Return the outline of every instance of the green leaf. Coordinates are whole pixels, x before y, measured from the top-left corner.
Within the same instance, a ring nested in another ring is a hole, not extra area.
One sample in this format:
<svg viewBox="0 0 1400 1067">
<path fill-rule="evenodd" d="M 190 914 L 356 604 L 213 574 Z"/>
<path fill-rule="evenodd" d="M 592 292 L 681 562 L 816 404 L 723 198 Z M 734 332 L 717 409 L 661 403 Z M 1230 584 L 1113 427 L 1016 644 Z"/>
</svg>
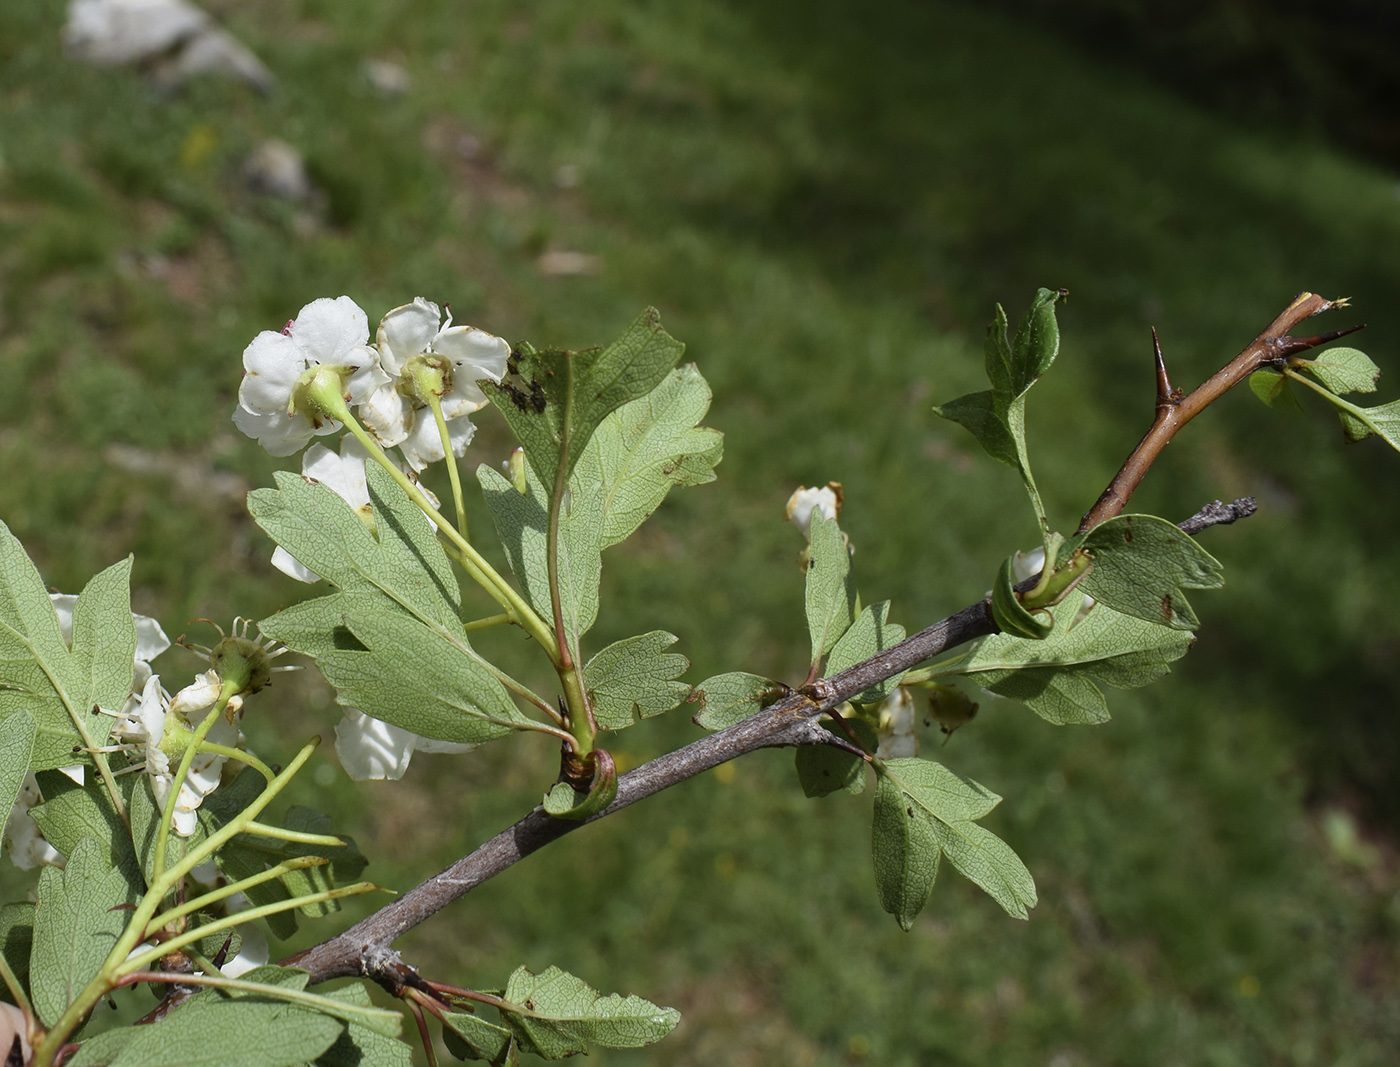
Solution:
<svg viewBox="0 0 1400 1067">
<path fill-rule="evenodd" d="M 370 1028 L 352 1019 L 336 1041 L 314 1061 L 316 1067 L 412 1067 L 412 1049 L 403 1041 Z M 328 998 L 362 1009 L 373 1009 L 369 993 L 363 984 L 356 983 L 322 994 Z"/>
<path fill-rule="evenodd" d="M 518 583 L 538 613 L 547 619 L 553 617 L 548 575 L 547 533 L 549 500 L 538 476 L 527 475 L 528 495 L 522 495 L 498 473 L 484 464 L 478 467 L 477 476 L 496 529 Z M 597 494 L 571 492 L 569 506 L 559 519 L 559 578 L 562 615 L 570 645 L 577 657 L 579 639 L 592 627 L 598 615 L 603 541 L 603 516 L 599 513 Z"/>
<path fill-rule="evenodd" d="M 635 715 L 645 718 L 665 713 L 679 706 L 690 692 L 690 686 L 677 681 L 690 667 L 686 656 L 664 651 L 679 640 L 675 635 L 659 630 L 618 641 L 598 652 L 587 664 L 584 672 L 595 717 L 600 729 L 621 730 L 633 724 Z"/>
<path fill-rule="evenodd" d="M 864 790 L 867 761 L 853 753 L 830 745 L 804 745 L 796 747 L 795 764 L 799 780 L 805 795 L 810 798 L 819 798 L 841 790 L 856 796 Z M 872 726 L 862 719 L 853 717 L 845 720 L 867 751 L 874 752 L 878 746 L 878 739 Z M 840 727 L 833 723 L 825 723 L 825 728 L 834 735 L 841 736 Z"/>
<path fill-rule="evenodd" d="M 1066 545 L 1062 559 L 1081 547 L 1093 557 L 1093 566 L 1078 588 L 1118 612 L 1174 629 L 1195 630 L 1200 624 L 1183 590 L 1217 588 L 1223 585 L 1222 566 L 1191 537 L 1169 521 L 1149 515 L 1120 515 L 1103 523 Z"/>
<path fill-rule="evenodd" d="M 896 780 L 883 774 L 878 775 L 872 827 L 872 852 L 877 890 L 882 908 L 894 916 L 904 930 L 911 930 L 914 919 L 927 902 L 937 875 L 941 850 L 931 821 L 919 807 L 909 802 Z"/>
<path fill-rule="evenodd" d="M 293 1007 L 279 1000 L 244 997 L 206 1001 L 207 993 L 194 997 L 154 1024 L 107 1032 L 85 1042 L 69 1067 L 248 1067 L 293 1067 L 315 1060 L 335 1044 L 343 1031 L 343 1024 L 334 1017 Z"/>
<path fill-rule="evenodd" d="M 90 770 L 82 787 L 59 771 L 40 771 L 36 777 L 45 802 L 31 809 L 29 814 L 47 841 L 62 854 L 70 857 L 84 838 L 95 838 L 106 849 L 109 863 L 117 868 L 127 881 L 131 901 L 142 894 L 145 888 L 130 832 L 115 808 L 105 787 Z M 138 778 L 134 775 L 125 775 L 116 780 L 125 805 L 130 810 Z"/>
<path fill-rule="evenodd" d="M 995 318 L 989 326 L 986 345 L 986 368 L 992 391 L 969 394 L 934 408 L 935 414 L 966 426 L 990 456 L 1020 471 L 1039 521 L 1045 529 L 1047 522 L 1031 471 L 1025 439 L 1024 402 L 1026 393 L 1049 368 L 1058 354 L 1059 335 L 1053 306 L 1066 293 L 1040 288 L 1019 328 L 1013 344 L 1006 342 L 1007 322 L 1004 310 L 998 304 Z"/>
<path fill-rule="evenodd" d="M 707 730 L 717 731 L 752 716 L 787 691 L 785 686 L 763 677 L 744 672 L 730 672 L 706 679 L 697 686 L 689 699 L 701 701 L 701 710 L 694 718 L 696 724 Z"/>
<path fill-rule="evenodd" d="M 1353 442 L 1360 441 L 1373 434 L 1379 436 L 1394 449 L 1400 452 L 1400 401 L 1393 401 L 1387 404 L 1368 408 L 1348 404 L 1344 401 L 1338 401 L 1339 414 L 1347 441 Z"/>
<path fill-rule="evenodd" d="M 1335 394 L 1353 392 L 1374 393 L 1381 371 L 1368 356 L 1354 348 L 1340 347 L 1323 351 L 1313 360 L 1299 360 L 1299 364 L 1304 371 L 1310 374 Z"/>
<path fill-rule="evenodd" d="M 1004 633 L 1031 640 L 1043 640 L 1053 631 L 1053 622 L 1043 609 L 1033 613 L 1023 605 L 1014 590 L 1013 556 L 1006 559 L 1000 567 L 993 586 L 991 601 L 992 614 L 999 629 Z"/>
<path fill-rule="evenodd" d="M 1098 683 L 1126 689 L 1148 684 L 1168 672 L 1170 663 L 1184 655 L 1193 641 L 1191 634 L 1135 619 L 1099 603 L 1076 623 L 1085 596 L 1077 589 L 1053 610 L 1055 625 L 1052 635 L 1039 642 L 1001 634 L 987 638 L 965 659 L 952 664 L 948 673 L 965 674 L 991 692 L 1021 701 L 1046 720 L 1056 724 L 1090 724 L 1108 721 L 1108 710 Z"/>
<path fill-rule="evenodd" d="M 537 351 L 528 345 L 520 345 L 513 358 L 514 372 L 506 382 L 482 384 L 484 389 L 524 448 L 527 460 L 550 496 L 561 469 L 567 480 L 600 422 L 616 409 L 651 392 L 677 363 L 685 347 L 661 329 L 658 311 L 649 307 L 608 348 L 572 352 L 557 350 Z"/>
<path fill-rule="evenodd" d="M 811 547 L 805 587 L 806 616 L 811 639 L 812 661 L 816 662 L 831 649 L 852 623 L 850 580 L 850 555 L 846 541 L 835 519 L 828 519 L 815 509 L 811 521 Z"/>
<path fill-rule="evenodd" d="M 991 390 L 965 395 L 933 408 L 936 415 L 966 427 L 990 457 L 1018 470 L 1020 469 L 1020 455 L 1017 443 L 1007 424 L 1003 413 L 998 406 L 997 394 Z"/>
<path fill-rule="evenodd" d="M 1250 374 L 1249 383 L 1251 391 L 1267 406 L 1275 409 L 1301 413 L 1301 407 L 1289 384 L 1287 377 L 1279 372 L 1265 368 Z"/>
<path fill-rule="evenodd" d="M 25 709 L 34 717 L 35 733 L 30 769 L 36 770 L 91 762 L 85 754 L 73 752 L 75 745 L 102 745 L 115 720 L 96 711 L 96 707 L 121 708 L 132 685 L 136 637 L 129 602 L 130 559 L 119 562 L 90 580 L 75 606 L 72 650 L 63 640 L 54 607 L 41 579 L 17 538 L 0 522 L 0 719 Z M 78 732 L 79 724 L 87 732 L 88 742 Z"/>
<path fill-rule="evenodd" d="M 460 620 L 460 593 L 450 565 L 426 518 L 377 464 L 365 467 L 378 537 L 370 532 L 353 509 L 331 490 L 285 472 L 277 473 L 278 490 L 256 490 L 249 498 L 249 508 L 260 525 L 293 556 L 337 587 L 337 593 L 301 603 L 260 623 L 262 632 L 314 657 L 343 704 L 426 737 L 455 742 L 481 742 L 506 735 L 526 720 L 488 663 L 471 646 Z"/>
<path fill-rule="evenodd" d="M 86 836 L 69 853 L 66 868 L 44 867 L 39 876 L 34 922 L 31 982 L 34 1006 L 43 1022 L 51 1026 L 96 976 L 126 925 L 130 914 L 119 907 L 128 902 L 127 881 L 108 860 L 109 846 L 106 841 Z"/>
<path fill-rule="evenodd" d="M 602 515 L 602 547 L 609 547 L 627 539 L 660 504 L 673 486 L 695 486 L 715 480 L 714 468 L 722 456 L 723 434 L 697 425 L 709 409 L 711 393 L 707 383 L 692 363 L 670 372 L 654 390 L 611 413 L 599 425 L 590 446 L 583 452 L 570 488 L 575 505 L 597 493 L 600 502 L 590 505 Z"/>
<path fill-rule="evenodd" d="M 899 789 L 904 807 L 915 806 L 931 819 L 930 827 L 939 847 L 957 870 L 987 892 L 1013 917 L 1025 919 L 1037 900 L 1034 882 L 1024 865 L 1005 842 L 973 821 L 987 815 L 1001 800 L 996 794 L 932 761 L 912 759 L 885 760 L 884 773 Z"/>
<path fill-rule="evenodd" d="M 464 1012 L 449 1012 L 442 1015 L 444 1043 L 451 1054 L 459 1060 L 484 1060 L 494 1064 L 504 1064 L 515 1050 L 516 1046 L 510 1030 L 487 1022 L 475 1015 Z"/>
<path fill-rule="evenodd" d="M 1058 354 L 1059 334 L 1054 308 L 1057 301 L 1067 294 L 1063 292 L 1040 288 L 1018 330 L 1010 352 L 1009 366 L 1011 395 L 1021 397 L 1050 367 Z M 998 318 L 1004 331 L 1005 327 L 1004 313 L 998 306 Z"/>
<path fill-rule="evenodd" d="M 29 767 L 36 734 L 34 718 L 27 710 L 20 710 L 0 721 L 0 812 L 9 812 L 17 800 Z"/>
<path fill-rule="evenodd" d="M 8 903 L 0 907 L 0 949 L 11 971 L 25 989 L 29 988 L 28 980 L 33 942 L 35 904 L 25 901 Z M 13 1003 L 13 998 L 6 986 L 0 982 L 0 998 Z"/>
<path fill-rule="evenodd" d="M 680 1013 L 672 1008 L 662 1008 L 637 996 L 601 995 L 578 978 L 552 966 L 536 977 L 522 966 L 510 976 L 503 998 L 524 1010 L 518 1012 L 503 1010 L 503 1017 L 522 1049 L 552 1060 L 587 1051 L 588 1043 L 614 1048 L 638 1048 L 654 1043 L 669 1034 L 680 1021 Z"/>
<path fill-rule="evenodd" d="M 864 608 L 849 628 L 833 646 L 825 666 L 825 677 L 831 677 L 901 642 L 906 637 L 903 626 L 887 622 L 890 602 L 886 601 Z M 858 703 L 876 703 L 888 697 L 898 685 L 903 676 L 902 672 L 851 698 Z"/>
</svg>

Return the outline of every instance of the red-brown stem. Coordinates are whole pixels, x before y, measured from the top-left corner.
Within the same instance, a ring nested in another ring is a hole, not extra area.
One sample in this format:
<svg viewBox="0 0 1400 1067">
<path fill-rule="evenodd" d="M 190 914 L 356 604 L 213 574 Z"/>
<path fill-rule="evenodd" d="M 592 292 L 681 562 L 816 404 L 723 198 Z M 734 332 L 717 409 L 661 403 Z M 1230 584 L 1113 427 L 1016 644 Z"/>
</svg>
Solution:
<svg viewBox="0 0 1400 1067">
<path fill-rule="evenodd" d="M 1292 338 L 1287 334 L 1301 322 L 1330 308 L 1347 306 L 1346 299 L 1329 301 L 1313 293 L 1303 292 L 1258 337 L 1229 363 L 1188 395 L 1181 397 L 1171 389 L 1154 331 L 1154 343 L 1157 378 L 1157 405 L 1154 420 L 1147 433 L 1095 504 L 1084 517 L 1079 527 L 1081 533 L 1121 513 L 1130 497 L 1166 446 L 1183 426 L 1231 388 L 1260 368 L 1348 333 L 1351 329 L 1310 338 Z"/>
</svg>

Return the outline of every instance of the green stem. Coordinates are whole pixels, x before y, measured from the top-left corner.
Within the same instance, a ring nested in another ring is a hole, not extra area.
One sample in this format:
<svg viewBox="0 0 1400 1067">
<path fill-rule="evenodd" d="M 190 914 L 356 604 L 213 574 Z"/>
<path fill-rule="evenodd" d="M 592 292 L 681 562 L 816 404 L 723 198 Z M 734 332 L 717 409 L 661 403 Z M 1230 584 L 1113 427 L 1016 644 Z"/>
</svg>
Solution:
<svg viewBox="0 0 1400 1067">
<path fill-rule="evenodd" d="M 405 475 L 354 417 L 338 391 L 318 390 L 314 396 L 326 414 L 343 423 L 356 439 L 436 526 L 456 550 L 455 557 L 470 577 L 507 611 L 545 650 L 553 662 L 557 662 L 555 639 L 548 626 L 530 606 L 445 517 L 430 502 L 420 487 Z"/>
<path fill-rule="evenodd" d="M 215 722 L 221 717 L 228 702 L 238 689 L 237 683 L 230 680 L 224 682 L 215 703 L 195 730 L 193 739 L 186 746 L 176 773 L 171 783 L 162 814 L 162 820 L 157 832 L 152 866 L 154 879 L 158 880 L 163 872 L 172 820 L 179 797 L 193 760 Z M 179 729 L 178 717 L 167 710 L 167 731 L 173 725 Z"/>
<path fill-rule="evenodd" d="M 32 1015 L 32 1008 L 21 984 L 9 965 L 3 954 L 0 954 L 0 976 L 15 1002 L 27 1015 Z"/>
<path fill-rule="evenodd" d="M 469 633 L 487 629 L 497 626 L 512 623 L 514 619 L 510 613 L 504 613 L 472 621 L 463 625 L 464 631 Z"/>
<path fill-rule="evenodd" d="M 569 377 L 564 393 L 565 401 L 560 437 L 560 450 L 547 521 L 547 565 L 550 596 L 557 645 L 555 667 L 564 691 L 569 729 L 574 739 L 574 751 L 580 759 L 592 751 L 597 729 L 590 709 L 580 664 L 576 660 L 577 648 L 572 647 L 564 622 L 559 570 L 559 551 L 560 525 L 564 501 L 568 491 L 569 456 L 571 444 L 573 395 L 573 363 L 567 360 L 566 366 Z"/>
<path fill-rule="evenodd" d="M 330 861 L 318 855 L 294 858 L 234 883 L 219 887 L 201 896 L 153 917 L 150 921 L 149 929 L 159 929 L 167 926 L 175 921 L 252 887 L 274 879 L 292 871 L 327 865 Z"/>
<path fill-rule="evenodd" d="M 264 777 L 269 783 L 275 779 L 276 774 L 267 764 L 251 754 L 239 749 L 205 741 L 201 748 L 203 752 L 221 755 L 236 762 L 240 762 L 254 769 Z"/>
<path fill-rule="evenodd" d="M 391 1018 L 395 1013 L 380 1008 L 359 1006 L 325 996 L 291 988 L 219 976 L 157 971 L 127 973 L 116 985 L 131 985 L 143 983 L 165 983 L 208 987 L 259 994 L 306 1006 L 314 1011 L 349 1020 L 368 1017 Z"/>
<path fill-rule="evenodd" d="M 457 527 L 463 538 L 469 540 L 468 528 L 457 460 L 454 454 L 446 420 L 442 412 L 441 399 L 436 392 L 429 391 L 427 399 L 438 429 L 443 449 L 454 499 Z"/>
<path fill-rule="evenodd" d="M 354 895 L 361 895 L 382 889 L 374 883 L 360 882 L 352 885 L 292 898 L 245 910 L 197 927 L 161 943 L 124 961 L 113 973 L 119 977 L 132 970 L 139 970 L 163 957 L 211 934 L 280 912 Z"/>
<path fill-rule="evenodd" d="M 258 835 L 270 839 L 302 844 L 334 848 L 342 848 L 346 846 L 346 842 L 338 837 L 294 830 L 254 821 L 250 821 L 244 828 L 245 833 Z"/>
</svg>

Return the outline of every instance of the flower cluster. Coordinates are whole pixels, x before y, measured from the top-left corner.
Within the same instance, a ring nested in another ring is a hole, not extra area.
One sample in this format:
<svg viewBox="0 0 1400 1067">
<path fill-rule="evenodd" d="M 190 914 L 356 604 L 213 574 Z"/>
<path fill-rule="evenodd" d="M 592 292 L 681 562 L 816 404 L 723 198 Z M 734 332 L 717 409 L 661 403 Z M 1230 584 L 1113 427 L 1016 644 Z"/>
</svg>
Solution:
<svg viewBox="0 0 1400 1067">
<path fill-rule="evenodd" d="M 371 345 L 367 315 L 349 296 L 315 299 L 279 331 L 262 331 L 243 351 L 244 373 L 233 421 L 245 434 L 258 440 L 274 456 L 292 455 L 307 445 L 314 436 L 337 432 L 342 425 L 308 400 L 307 389 L 319 368 L 327 369 L 339 377 L 343 396 L 370 435 L 384 448 L 399 447 L 409 468 L 417 472 L 446 455 L 430 398 L 439 405 L 454 455 L 462 456 L 476 429 L 468 416 L 488 403 L 477 381 L 502 379 L 511 348 L 505 340 L 470 326 L 454 324 L 438 305 L 421 297 L 384 315 Z"/>
<path fill-rule="evenodd" d="M 312 301 L 279 332 L 264 331 L 244 350 L 244 374 L 234 423 L 274 455 L 292 455 L 317 436 L 335 432 L 342 426 L 306 401 L 305 390 L 317 368 L 331 368 L 341 377 L 344 398 L 370 437 L 384 449 L 398 447 L 408 470 L 415 475 L 446 455 L 433 404 L 438 406 L 454 456 L 462 457 L 476 430 L 469 416 L 489 402 L 477 382 L 502 380 L 511 348 L 505 340 L 471 326 L 455 325 L 437 304 L 420 297 L 387 313 L 379 323 L 374 344 L 369 344 L 368 317 L 348 296 Z M 336 749 L 345 770 L 354 780 L 401 778 L 414 752 L 463 752 L 476 746 L 428 740 L 348 707 L 336 729 Z M 342 436 L 338 454 L 316 443 L 303 456 L 302 477 L 333 489 L 372 528 L 374 521 L 364 468 L 370 453 L 349 434 Z M 299 581 L 315 583 L 320 577 L 279 546 L 272 556 L 273 566 Z M 421 486 L 434 506 L 437 498 Z"/>
</svg>

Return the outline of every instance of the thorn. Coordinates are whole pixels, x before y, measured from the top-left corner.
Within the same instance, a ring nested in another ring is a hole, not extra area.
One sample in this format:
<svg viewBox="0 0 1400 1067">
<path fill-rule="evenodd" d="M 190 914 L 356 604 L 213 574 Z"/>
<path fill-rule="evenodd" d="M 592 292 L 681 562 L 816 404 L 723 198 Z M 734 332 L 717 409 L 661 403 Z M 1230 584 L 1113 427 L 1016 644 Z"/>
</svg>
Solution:
<svg viewBox="0 0 1400 1067">
<path fill-rule="evenodd" d="M 1172 387 L 1168 376 L 1160 343 L 1156 329 L 1152 327 L 1157 389 L 1157 407 L 1173 404 L 1175 400 Z"/>
<path fill-rule="evenodd" d="M 1310 350 L 1365 328 L 1366 324 L 1362 323 L 1328 333 L 1302 338 L 1297 338 L 1286 336 L 1276 339 L 1275 344 L 1279 357 L 1289 356 L 1299 352 Z"/>
</svg>

